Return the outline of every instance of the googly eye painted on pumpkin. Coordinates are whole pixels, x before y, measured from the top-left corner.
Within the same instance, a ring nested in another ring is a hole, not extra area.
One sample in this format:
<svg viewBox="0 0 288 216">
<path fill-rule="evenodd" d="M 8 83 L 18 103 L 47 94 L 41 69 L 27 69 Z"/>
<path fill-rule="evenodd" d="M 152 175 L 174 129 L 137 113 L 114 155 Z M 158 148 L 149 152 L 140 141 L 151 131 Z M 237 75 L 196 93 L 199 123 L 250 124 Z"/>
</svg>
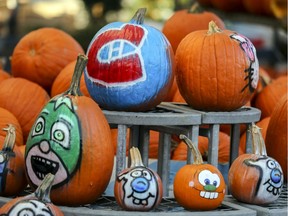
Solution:
<svg viewBox="0 0 288 216">
<path fill-rule="evenodd" d="M 43 134 L 45 130 L 45 117 L 44 119 L 41 115 L 36 121 L 34 128 L 32 131 L 32 136 L 35 136 Z"/>
<path fill-rule="evenodd" d="M 7 215 L 12 216 L 12 215 L 23 216 L 33 216 L 37 215 L 46 216 L 53 216 L 53 214 L 51 211 L 44 203 L 37 200 L 29 200 L 25 201 L 22 201 L 15 205 L 11 208 Z"/>
<path fill-rule="evenodd" d="M 143 172 L 143 175 L 147 180 L 151 180 L 152 178 L 152 176 L 150 172 L 146 170 L 141 171 Z"/>
<path fill-rule="evenodd" d="M 130 175 L 132 176 L 130 177 L 137 178 L 135 177 L 140 177 L 141 175 L 141 171 L 139 170 L 135 170 L 133 171 L 132 171 Z"/>
<path fill-rule="evenodd" d="M 51 132 L 51 139 L 55 142 L 62 146 L 64 148 L 68 149 L 70 145 L 70 130 L 68 124 L 68 123 L 59 121 L 61 122 L 55 122 L 52 127 Z"/>
<path fill-rule="evenodd" d="M 220 179 L 218 175 L 208 170 L 202 170 L 199 174 L 198 179 L 200 184 L 204 186 L 204 189 L 211 190 L 216 190 L 216 188 L 218 188 L 220 184 Z"/>
</svg>

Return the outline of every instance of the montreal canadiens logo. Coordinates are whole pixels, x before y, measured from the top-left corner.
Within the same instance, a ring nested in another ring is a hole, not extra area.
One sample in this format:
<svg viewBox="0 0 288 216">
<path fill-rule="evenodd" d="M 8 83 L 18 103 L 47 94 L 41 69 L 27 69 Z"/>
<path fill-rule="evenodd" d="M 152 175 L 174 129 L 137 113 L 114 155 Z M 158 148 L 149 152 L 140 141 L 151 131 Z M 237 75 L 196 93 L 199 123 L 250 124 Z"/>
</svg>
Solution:
<svg viewBox="0 0 288 216">
<path fill-rule="evenodd" d="M 133 85 L 136 83 L 146 80 L 146 74 L 144 66 L 144 62 L 141 51 L 144 42 L 147 35 L 147 31 L 139 25 L 127 24 L 118 29 L 115 28 L 107 30 L 99 34 L 89 48 L 88 53 L 87 74 L 91 80 L 102 85 L 111 87 Z"/>
</svg>

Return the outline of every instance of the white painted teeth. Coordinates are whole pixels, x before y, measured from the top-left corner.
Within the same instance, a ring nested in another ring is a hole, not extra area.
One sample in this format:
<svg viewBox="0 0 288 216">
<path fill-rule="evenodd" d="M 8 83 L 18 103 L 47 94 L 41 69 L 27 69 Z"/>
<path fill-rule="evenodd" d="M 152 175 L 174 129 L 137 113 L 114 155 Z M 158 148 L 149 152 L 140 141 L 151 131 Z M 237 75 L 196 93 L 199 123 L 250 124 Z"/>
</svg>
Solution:
<svg viewBox="0 0 288 216">
<path fill-rule="evenodd" d="M 217 192 L 213 192 L 201 191 L 200 194 L 201 197 L 209 199 L 216 199 L 218 197 L 218 193 Z"/>
</svg>

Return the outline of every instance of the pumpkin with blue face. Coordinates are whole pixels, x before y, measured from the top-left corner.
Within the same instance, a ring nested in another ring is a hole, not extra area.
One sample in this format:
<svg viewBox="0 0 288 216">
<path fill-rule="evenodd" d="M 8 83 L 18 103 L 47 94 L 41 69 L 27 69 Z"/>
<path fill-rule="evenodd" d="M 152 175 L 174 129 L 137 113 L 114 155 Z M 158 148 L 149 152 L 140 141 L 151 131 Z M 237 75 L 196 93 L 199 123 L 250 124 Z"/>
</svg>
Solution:
<svg viewBox="0 0 288 216">
<path fill-rule="evenodd" d="M 97 104 L 90 98 L 86 96 L 82 96 L 79 90 L 79 86 L 81 74 L 86 64 L 81 63 L 82 61 L 87 62 L 87 59 L 80 55 L 74 74 L 70 89 L 62 94 L 56 96 L 49 101 L 40 113 L 31 130 L 26 145 L 25 157 L 26 171 L 29 183 L 33 187 L 39 186 L 46 174 L 51 173 L 55 175 L 51 195 L 52 201 L 58 204 L 73 206 L 90 203 L 96 200 L 104 191 L 109 182 L 112 173 L 114 156 L 109 125 L 103 113 Z M 84 67 L 78 68 L 79 64 Z"/>
<path fill-rule="evenodd" d="M 137 111 L 150 109 L 154 107 L 164 100 L 172 84 L 174 73 L 174 55 L 170 44 L 162 32 L 151 26 L 143 24 L 145 9 L 139 9 L 129 23 L 118 22 L 114 22 L 107 25 L 100 29 L 91 41 L 87 51 L 88 61 L 84 75 L 87 88 L 91 96 L 102 108 L 112 110 Z"/>
</svg>

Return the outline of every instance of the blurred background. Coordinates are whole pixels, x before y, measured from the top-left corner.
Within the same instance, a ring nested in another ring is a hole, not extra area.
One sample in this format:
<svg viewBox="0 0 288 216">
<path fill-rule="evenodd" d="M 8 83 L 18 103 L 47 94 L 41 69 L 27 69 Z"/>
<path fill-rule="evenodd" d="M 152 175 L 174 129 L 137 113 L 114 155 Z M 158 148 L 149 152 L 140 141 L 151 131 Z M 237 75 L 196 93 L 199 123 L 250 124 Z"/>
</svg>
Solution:
<svg viewBox="0 0 288 216">
<path fill-rule="evenodd" d="M 59 28 L 65 31 L 74 37 L 82 46 L 86 51 L 90 42 L 99 29 L 108 23 L 116 21 L 121 21 L 126 22 L 130 20 L 138 8 L 145 7 L 147 8 L 145 23 L 153 26 L 161 31 L 163 25 L 168 18 L 172 16 L 173 12 L 180 9 L 189 8 L 194 0 L 92 0 L 0 0 L 0 57 L 2 66 L 8 73 L 10 69 L 9 60 L 15 46 L 21 37 L 33 30 L 42 27 L 47 26 Z M 278 74 L 287 73 L 287 0 L 271 0 L 271 7 L 272 13 L 268 14 L 248 11 L 240 7 L 236 8 L 215 6 L 208 0 L 197 0 L 205 10 L 212 11 L 222 18 L 226 25 L 227 29 L 234 30 L 246 36 L 252 41 L 256 48 L 260 64 L 273 69 Z M 222 0 L 226 5 L 233 4 L 234 0 Z M 252 4 L 255 0 L 250 0 Z"/>
</svg>

